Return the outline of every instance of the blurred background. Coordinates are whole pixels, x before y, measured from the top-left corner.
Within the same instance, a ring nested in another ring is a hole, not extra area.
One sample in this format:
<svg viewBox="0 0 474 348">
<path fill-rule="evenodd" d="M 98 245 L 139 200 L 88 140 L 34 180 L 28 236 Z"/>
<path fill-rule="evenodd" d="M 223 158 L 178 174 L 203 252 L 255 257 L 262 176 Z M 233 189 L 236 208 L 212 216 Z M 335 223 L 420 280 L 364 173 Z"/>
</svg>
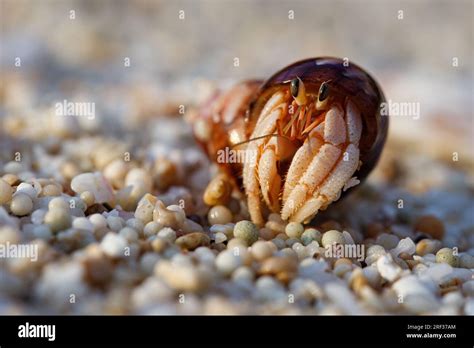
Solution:
<svg viewBox="0 0 474 348">
<path fill-rule="evenodd" d="M 42 122 L 55 103 L 64 100 L 96 102 L 97 119 L 93 122 L 78 121 L 85 130 L 114 133 L 120 125 L 139 127 L 143 119 L 176 112 L 176 105 L 197 105 L 217 86 L 226 86 L 237 80 L 256 77 L 266 78 L 283 67 L 300 59 L 325 55 L 345 57 L 367 69 L 381 85 L 387 98 L 395 102 L 415 102 L 420 104 L 420 118 L 392 116 L 389 142 L 395 142 L 412 152 L 416 151 L 452 162 L 453 151 L 461 154 L 457 166 L 471 171 L 473 167 L 473 2 L 469 0 L 400 1 L 350 0 L 323 1 L 203 0 L 196 1 L 44 0 L 0 0 L 2 25 L 0 51 L 2 83 L 0 90 L 0 113 L 4 129 L 21 137 L 36 137 L 51 134 L 58 127 L 63 131 L 70 126 L 59 124 L 65 120 Z M 12 154 L 2 153 L 3 158 Z"/>
<path fill-rule="evenodd" d="M 186 213 L 204 222 L 208 209 L 202 201 L 202 194 L 214 169 L 196 144 L 187 120 L 201 103 L 219 88 L 225 88 L 242 79 L 267 78 L 280 69 L 298 60 L 321 56 L 338 56 L 365 68 L 378 82 L 391 103 L 417 103 L 420 115 L 390 116 L 389 137 L 379 164 L 358 193 L 316 217 L 322 222 L 329 218 L 349 226 L 366 226 L 373 222 L 382 229 L 381 221 L 398 221 L 390 230 L 400 236 L 411 236 L 412 222 L 422 215 L 434 215 L 443 221 L 446 231 L 443 245 L 474 251 L 474 147 L 473 100 L 474 28 L 472 0 L 391 1 L 385 0 L 297 0 L 293 1 L 247 0 L 128 0 L 0 0 L 0 173 L 15 173 L 24 182 L 38 178 L 53 178 L 71 195 L 70 181 L 81 173 L 100 171 L 107 177 L 121 178 L 116 186 L 118 200 L 123 188 L 123 178 L 130 168 L 137 167 L 156 179 L 152 192 L 167 205 L 186 200 Z M 112 269 L 115 279 L 108 283 L 110 291 L 103 293 L 85 285 L 75 252 L 83 247 L 68 230 L 48 244 L 41 239 L 45 256 L 40 266 L 6 261 L 0 265 L 0 313 L 129 313 L 173 313 L 177 310 L 160 304 L 155 287 L 137 287 L 138 309 L 129 310 L 130 294 L 138 281 L 134 260 Z M 55 112 L 55 105 L 64 101 L 95 103 L 94 117 L 65 117 Z M 17 218 L 0 206 L 0 227 L 22 223 L 22 232 L 13 234 L 27 241 L 32 240 L 30 217 Z M 84 299 L 80 306 L 66 306 L 64 300 L 73 292 Z M 238 302 L 236 312 L 264 312 L 254 306 L 244 307 Z M 407 209 L 396 208 L 400 197 L 404 198 Z M 191 299 L 189 313 L 201 312 Z M 131 167 L 124 158 L 125 153 L 131 154 Z M 136 203 L 132 203 L 125 213 L 134 212 Z M 56 257 L 50 251 L 67 250 Z M 167 163 L 171 171 L 163 170 L 162 163 Z M 222 312 L 220 301 L 214 306 Z M 9 306 L 24 302 L 24 307 Z"/>
</svg>

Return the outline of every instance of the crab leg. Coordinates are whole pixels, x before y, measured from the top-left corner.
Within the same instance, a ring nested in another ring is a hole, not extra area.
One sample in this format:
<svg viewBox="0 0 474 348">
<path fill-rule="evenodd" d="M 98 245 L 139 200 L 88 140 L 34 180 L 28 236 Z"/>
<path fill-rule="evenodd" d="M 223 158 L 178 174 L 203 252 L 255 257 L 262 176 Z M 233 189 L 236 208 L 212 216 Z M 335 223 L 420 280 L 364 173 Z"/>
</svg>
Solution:
<svg viewBox="0 0 474 348">
<path fill-rule="evenodd" d="M 289 192 L 284 194 L 284 203 L 282 211 L 282 218 L 300 222 L 305 222 L 311 219 L 320 209 L 324 209 L 331 202 L 338 199 L 342 188 L 356 170 L 359 164 L 359 154 L 358 143 L 362 129 L 362 124 L 360 114 L 354 104 L 349 101 L 346 107 L 346 118 L 344 119 L 343 111 L 336 106 L 329 110 L 324 121 L 310 133 L 309 137 L 323 136 L 325 144 L 320 147 L 319 151 L 298 180 L 296 174 L 299 164 L 294 160 L 290 166 L 289 175 L 290 184 L 284 186 Z M 298 183 L 290 189 L 296 179 Z"/>
<path fill-rule="evenodd" d="M 307 139 L 297 152 L 296 152 L 291 165 L 288 171 L 285 182 L 283 193 L 283 201 L 286 201 L 290 193 L 294 188 L 298 182 L 301 176 L 306 170 L 312 159 L 316 155 L 323 143 L 318 137 L 308 137 Z"/>
<path fill-rule="evenodd" d="M 277 144 L 276 146 L 277 139 L 273 138 L 266 146 L 259 161 L 258 172 L 259 181 L 263 197 L 266 203 L 274 213 L 280 211 L 279 194 L 281 186 L 281 178 L 278 172 L 277 164 L 279 160 L 277 153 Z"/>
<path fill-rule="evenodd" d="M 305 203 L 308 195 L 311 195 L 318 185 L 324 180 L 336 163 L 341 154 L 341 150 L 335 146 L 330 144 L 324 144 L 320 149 L 317 155 L 312 160 L 306 171 L 302 176 L 295 188 L 291 192 L 285 202 L 281 213 L 284 220 L 288 219 L 295 212 Z"/>
<path fill-rule="evenodd" d="M 243 172 L 243 183 L 248 196 L 248 207 L 251 218 L 257 225 L 264 225 L 261 209 L 260 196 L 261 192 L 260 185 L 258 178 L 258 166 L 261 158 L 260 151 L 264 145 L 268 142 L 270 138 L 261 138 L 248 143 L 247 149 L 253 161 L 244 163 Z M 278 122 L 283 112 L 282 104 L 277 105 L 273 104 L 275 108 L 269 112 L 267 116 L 260 118 L 255 129 L 251 136 L 251 139 L 271 134 L 275 131 Z M 268 103 L 274 103 L 274 98 L 272 97 L 267 103 L 264 108 L 264 110 L 268 110 Z M 263 169 L 261 173 L 265 173 L 266 170 L 272 171 L 272 169 Z M 267 191 L 267 198 L 270 198 L 269 193 L 271 192 Z M 271 156 L 271 154 L 267 154 L 264 156 Z"/>
</svg>

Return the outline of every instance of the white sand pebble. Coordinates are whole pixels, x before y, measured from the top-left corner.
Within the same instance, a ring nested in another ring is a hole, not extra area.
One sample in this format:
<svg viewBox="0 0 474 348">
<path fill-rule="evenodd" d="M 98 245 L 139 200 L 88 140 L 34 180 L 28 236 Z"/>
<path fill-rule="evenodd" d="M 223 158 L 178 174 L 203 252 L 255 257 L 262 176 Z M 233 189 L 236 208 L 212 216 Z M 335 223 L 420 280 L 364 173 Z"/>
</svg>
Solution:
<svg viewBox="0 0 474 348">
<path fill-rule="evenodd" d="M 355 244 L 355 242 L 350 233 L 346 231 L 344 231 L 342 232 L 344 239 L 345 237 L 346 244 Z"/>
<path fill-rule="evenodd" d="M 94 226 L 87 218 L 83 217 L 78 217 L 73 220 L 72 226 L 75 228 L 88 231 L 93 232 L 94 228 Z"/>
<path fill-rule="evenodd" d="M 157 223 L 158 222 L 151 221 L 145 225 L 143 232 L 144 232 L 145 237 L 148 237 L 156 235 L 156 234 L 164 227 Z"/>
<path fill-rule="evenodd" d="M 420 279 L 429 279 L 439 285 L 447 284 L 454 280 L 459 280 L 463 282 L 470 280 L 473 276 L 473 272 L 471 270 L 458 268 L 454 268 L 447 264 L 443 263 L 430 264 L 432 265 L 424 271 L 419 273 Z"/>
<path fill-rule="evenodd" d="M 416 275 L 410 275 L 400 279 L 394 283 L 392 287 L 403 302 L 405 307 L 417 313 L 423 313 L 429 311 L 435 310 L 439 304 L 438 300 L 435 296 L 435 288 L 430 284 L 421 280 Z"/>
<path fill-rule="evenodd" d="M 117 216 L 107 216 L 107 219 L 106 217 L 108 227 L 113 231 L 117 232 L 121 230 L 124 226 L 125 222 L 124 221 L 121 217 Z"/>
<path fill-rule="evenodd" d="M 112 257 L 125 257 L 125 248 L 128 246 L 127 241 L 123 236 L 115 234 L 116 233 L 109 232 L 103 239 L 101 243 L 101 247 L 104 253 Z"/>
<path fill-rule="evenodd" d="M 213 278 L 211 272 L 208 268 L 201 266 L 193 267 L 176 265 L 166 260 L 162 260 L 155 265 L 155 275 L 161 278 L 172 288 L 181 291 L 201 291 L 207 288 L 211 283 Z"/>
<path fill-rule="evenodd" d="M 416 250 L 416 246 L 414 242 L 409 238 L 405 238 L 401 240 L 400 241 L 396 248 L 392 249 L 391 252 L 394 256 L 398 256 L 402 253 L 406 253 L 410 255 L 414 254 Z"/>
<path fill-rule="evenodd" d="M 18 186 L 15 194 L 20 193 L 20 192 L 26 194 L 33 200 L 35 200 L 38 196 L 39 193 L 38 192 L 31 184 L 27 183 L 22 183 L 18 185 Z"/>
<path fill-rule="evenodd" d="M 466 303 L 464 307 L 464 311 L 466 315 L 474 316 L 474 298 L 470 298 Z"/>
<path fill-rule="evenodd" d="M 138 310 L 142 308 L 146 308 L 155 303 L 158 303 L 168 301 L 172 299 L 174 295 L 174 291 L 167 286 L 163 281 L 154 277 L 149 277 L 141 284 L 134 289 L 131 295 L 131 301 L 134 308 Z"/>
<path fill-rule="evenodd" d="M 151 275 L 153 272 L 156 264 L 161 258 L 161 257 L 158 253 L 152 252 L 147 252 L 141 257 L 140 262 L 140 267 L 146 274 Z"/>
<path fill-rule="evenodd" d="M 276 302 L 277 301 L 288 301 L 288 297 L 286 292 L 281 283 L 280 283 L 273 278 L 269 276 L 261 276 L 256 282 L 256 291 L 252 293 L 256 299 L 262 301 Z"/>
<path fill-rule="evenodd" d="M 367 256 L 365 260 L 365 261 L 367 265 L 371 265 L 375 262 L 382 256 L 386 254 L 385 250 L 382 246 L 378 245 L 374 245 L 370 247 L 369 247 L 367 251 Z"/>
<path fill-rule="evenodd" d="M 45 215 L 46 215 L 47 211 L 43 209 L 36 209 L 31 215 L 31 219 L 32 223 L 36 225 L 40 225 L 43 223 Z"/>
<path fill-rule="evenodd" d="M 70 205 L 68 203 L 65 198 L 61 197 L 56 197 L 52 199 L 51 199 L 48 204 L 48 209 L 51 210 L 58 209 L 62 209 L 66 210 L 70 209 Z"/>
<path fill-rule="evenodd" d="M 53 263 L 46 265 L 41 274 L 42 274 L 41 278 L 37 283 L 35 290 L 37 296 L 45 302 L 49 303 L 53 306 L 64 309 L 69 308 L 70 304 L 69 299 L 71 294 L 75 295 L 76 301 L 82 298 L 87 292 L 87 288 L 83 280 L 83 269 L 80 263 L 76 262 L 70 262 L 66 263 Z"/>
<path fill-rule="evenodd" d="M 141 234 L 143 231 L 144 227 L 144 223 L 142 220 L 135 218 L 131 218 L 126 221 L 126 225 L 131 228 L 135 229 L 137 232 Z"/>
<path fill-rule="evenodd" d="M 465 302 L 463 297 L 461 293 L 457 291 L 455 292 L 450 292 L 445 295 L 442 299 L 443 306 L 446 305 L 451 306 L 455 306 L 457 310 L 455 311 L 458 312 L 458 310 L 464 303 Z M 460 313 L 456 313 L 454 314 L 458 314 Z"/>
<path fill-rule="evenodd" d="M 145 169 L 139 168 L 132 168 L 127 174 L 125 178 L 125 186 L 143 185 L 146 191 L 151 191 L 152 189 L 153 183 L 151 175 L 149 175 Z"/>
<path fill-rule="evenodd" d="M 33 234 L 35 237 L 36 238 L 41 239 L 48 242 L 49 241 L 53 238 L 53 235 L 48 225 L 36 225 L 33 229 Z"/>
<path fill-rule="evenodd" d="M 1 178 L 0 179 L 0 205 L 4 204 L 10 201 L 12 197 L 13 193 L 13 189 L 6 181 Z"/>
<path fill-rule="evenodd" d="M 55 208 L 57 209 L 52 209 L 47 212 L 44 218 L 44 223 L 50 226 L 52 232 L 57 232 L 65 230 L 71 226 L 71 217 L 68 210 L 63 209 L 59 209 Z"/>
<path fill-rule="evenodd" d="M 138 241 L 138 234 L 136 230 L 130 227 L 124 227 L 119 231 L 119 235 L 123 237 L 130 243 L 134 243 Z"/>
<path fill-rule="evenodd" d="M 325 287 L 326 294 L 330 299 L 333 302 L 346 314 L 353 315 L 359 315 L 365 313 L 357 301 L 354 295 L 345 285 L 334 283 L 328 283 Z"/>
<path fill-rule="evenodd" d="M 4 208 L 0 206 L 0 228 L 5 226 L 9 226 L 14 228 L 18 228 L 19 224 L 19 220 L 15 217 L 10 216 Z"/>
<path fill-rule="evenodd" d="M 397 265 L 394 261 L 391 255 L 387 254 L 380 257 L 377 261 L 377 269 L 382 277 L 387 280 L 391 282 L 392 282 L 398 278 L 402 275 L 403 271 L 400 266 Z"/>
<path fill-rule="evenodd" d="M 21 216 L 27 215 L 31 212 L 33 208 L 33 204 L 32 200 L 30 196 L 24 193 L 17 193 L 19 194 L 15 194 L 11 201 L 10 206 L 11 211 L 14 215 Z"/>
<path fill-rule="evenodd" d="M 239 267 L 243 264 L 241 257 L 230 250 L 225 250 L 218 255 L 215 262 L 216 266 L 220 273 L 224 275 L 229 275 Z"/>
<path fill-rule="evenodd" d="M 474 280 L 470 280 L 466 282 L 465 282 L 462 287 L 462 291 L 465 296 L 467 296 L 474 297 Z"/>
<path fill-rule="evenodd" d="M 194 250 L 194 254 L 202 264 L 205 264 L 210 266 L 214 266 L 214 264 L 216 256 L 212 251 L 212 250 L 206 247 L 198 247 L 198 248 Z"/>
<path fill-rule="evenodd" d="M 150 194 L 147 194 L 141 198 L 138 204 L 134 214 L 135 218 L 142 220 L 145 224 L 151 222 L 153 219 L 153 211 L 157 201 L 156 197 Z"/>
<path fill-rule="evenodd" d="M 176 239 L 177 238 L 176 233 L 172 228 L 168 227 L 163 227 L 157 234 L 157 236 L 161 238 L 170 242 L 170 243 L 174 243 Z"/>
<path fill-rule="evenodd" d="M 460 255 L 459 260 L 460 267 L 472 269 L 474 269 L 474 256 L 471 255 L 466 253 L 464 253 Z"/>
<path fill-rule="evenodd" d="M 110 185 L 103 175 L 99 171 L 94 173 L 83 173 L 76 176 L 72 179 L 71 184 L 71 189 L 75 192 L 79 194 L 88 191 L 94 195 L 96 203 L 103 203 L 112 201 L 114 199 L 114 195 L 112 189 Z"/>
<path fill-rule="evenodd" d="M 182 225 L 182 229 L 185 233 L 196 232 L 202 232 L 203 230 L 202 226 L 194 221 L 186 218 L 183 223 Z"/>
<path fill-rule="evenodd" d="M 362 270 L 365 277 L 373 288 L 376 288 L 380 285 L 381 277 L 376 267 L 366 267 L 362 269 Z"/>
<path fill-rule="evenodd" d="M 216 245 L 217 244 L 222 243 L 226 241 L 227 240 L 227 236 L 223 233 L 221 232 L 217 232 L 214 237 Z"/>
<path fill-rule="evenodd" d="M 96 231 L 99 229 L 107 227 L 107 221 L 105 217 L 103 215 L 96 213 L 97 214 L 90 215 L 89 218 L 90 222 L 94 225 L 94 231 Z"/>
</svg>

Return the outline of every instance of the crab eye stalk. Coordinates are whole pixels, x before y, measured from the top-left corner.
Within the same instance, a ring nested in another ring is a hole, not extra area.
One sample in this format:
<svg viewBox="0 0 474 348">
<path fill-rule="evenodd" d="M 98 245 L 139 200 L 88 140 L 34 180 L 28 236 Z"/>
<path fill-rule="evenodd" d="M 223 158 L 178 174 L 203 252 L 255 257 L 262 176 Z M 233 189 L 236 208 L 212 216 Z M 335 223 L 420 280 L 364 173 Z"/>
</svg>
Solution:
<svg viewBox="0 0 474 348">
<path fill-rule="evenodd" d="M 306 93 L 304 84 L 301 79 L 297 77 L 297 78 L 292 79 L 290 85 L 290 91 L 292 96 L 295 100 L 296 102 L 299 106 L 307 104 L 306 103 Z"/>
</svg>

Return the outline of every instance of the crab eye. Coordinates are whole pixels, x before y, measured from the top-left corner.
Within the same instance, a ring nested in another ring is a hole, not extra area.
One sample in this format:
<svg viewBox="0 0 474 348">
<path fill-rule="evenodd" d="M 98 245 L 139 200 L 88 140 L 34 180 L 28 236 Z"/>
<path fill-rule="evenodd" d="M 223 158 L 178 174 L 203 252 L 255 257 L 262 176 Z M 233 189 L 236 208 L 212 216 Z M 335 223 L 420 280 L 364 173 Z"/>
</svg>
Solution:
<svg viewBox="0 0 474 348">
<path fill-rule="evenodd" d="M 293 98 L 294 98 L 298 105 L 302 105 L 306 104 L 306 94 L 304 84 L 300 78 L 293 78 L 295 79 L 291 80 L 290 87 L 290 91 Z"/>
<path fill-rule="evenodd" d="M 329 86 L 327 82 L 328 81 L 326 81 L 321 84 L 318 95 L 318 100 L 321 102 L 325 100 L 328 97 L 329 93 Z"/>
<path fill-rule="evenodd" d="M 296 78 L 292 80 L 291 79 L 290 90 L 293 97 L 294 98 L 296 98 L 298 94 L 299 88 L 299 81 L 301 81 L 297 78 Z"/>
</svg>

